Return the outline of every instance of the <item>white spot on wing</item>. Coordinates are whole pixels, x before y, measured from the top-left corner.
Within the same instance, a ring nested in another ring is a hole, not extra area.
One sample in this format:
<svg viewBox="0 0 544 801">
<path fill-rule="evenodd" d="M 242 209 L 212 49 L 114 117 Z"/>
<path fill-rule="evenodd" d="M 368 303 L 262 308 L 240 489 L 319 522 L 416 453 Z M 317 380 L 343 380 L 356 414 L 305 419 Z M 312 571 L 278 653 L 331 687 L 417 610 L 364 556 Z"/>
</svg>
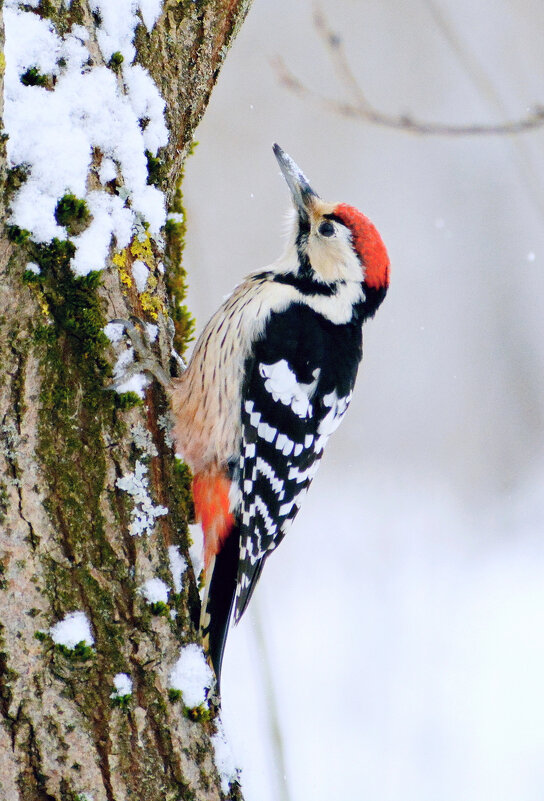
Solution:
<svg viewBox="0 0 544 801">
<path fill-rule="evenodd" d="M 283 434 L 279 434 L 275 444 L 277 449 L 285 455 L 289 456 L 293 450 L 295 444 L 287 435 Z"/>
<path fill-rule="evenodd" d="M 287 439 L 287 441 L 284 446 L 282 450 L 282 452 L 285 456 L 289 456 L 293 450 L 294 446 L 294 442 L 289 439 Z"/>
<path fill-rule="evenodd" d="M 276 441 L 276 448 L 281 451 L 282 451 L 288 439 L 286 435 L 282 433 L 280 433 Z"/>
<path fill-rule="evenodd" d="M 323 402 L 326 407 L 330 407 L 330 411 L 325 415 L 319 424 L 318 431 L 321 440 L 323 437 L 328 438 L 338 427 L 347 409 L 351 399 L 352 393 L 347 396 L 339 399 L 335 391 L 334 391 L 323 397 Z M 320 449 L 322 449 L 327 439 L 320 445 Z M 319 447 L 316 443 L 316 449 Z"/>
<path fill-rule="evenodd" d="M 251 412 L 250 415 L 250 423 L 253 427 L 257 428 L 259 425 L 261 417 L 260 413 L 258 411 L 256 412 Z"/>
<path fill-rule="evenodd" d="M 258 425 L 258 435 L 268 442 L 271 443 L 274 439 L 278 430 L 264 422 L 260 422 Z"/>
<path fill-rule="evenodd" d="M 314 390 L 318 379 L 308 385 L 299 383 L 294 372 L 290 368 L 286 360 L 283 359 L 273 364 L 259 364 L 260 375 L 265 378 L 264 387 L 270 393 L 275 401 L 280 401 L 283 405 L 290 406 L 292 410 L 297 416 L 303 418 L 312 417 L 312 407 L 309 398 Z"/>
</svg>

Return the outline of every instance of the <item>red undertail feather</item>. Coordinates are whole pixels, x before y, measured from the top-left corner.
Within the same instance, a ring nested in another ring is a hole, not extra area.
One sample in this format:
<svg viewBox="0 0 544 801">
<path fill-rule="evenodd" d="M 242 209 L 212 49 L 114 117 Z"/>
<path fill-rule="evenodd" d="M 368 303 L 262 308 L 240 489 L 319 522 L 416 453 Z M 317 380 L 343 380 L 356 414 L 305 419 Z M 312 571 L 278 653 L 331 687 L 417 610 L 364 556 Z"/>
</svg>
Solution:
<svg viewBox="0 0 544 801">
<path fill-rule="evenodd" d="M 386 248 L 378 231 L 372 222 L 357 209 L 346 204 L 338 204 L 334 212 L 351 231 L 355 247 L 365 268 L 365 280 L 368 286 L 377 289 L 387 288 L 389 284 L 390 264 Z"/>
<path fill-rule="evenodd" d="M 204 533 L 204 558 L 206 571 L 208 568 L 212 557 L 218 554 L 234 525 L 234 517 L 230 509 L 230 499 L 229 494 L 231 483 L 227 476 L 216 468 L 196 474 L 193 479 L 193 495 L 196 519 L 202 526 Z"/>
</svg>

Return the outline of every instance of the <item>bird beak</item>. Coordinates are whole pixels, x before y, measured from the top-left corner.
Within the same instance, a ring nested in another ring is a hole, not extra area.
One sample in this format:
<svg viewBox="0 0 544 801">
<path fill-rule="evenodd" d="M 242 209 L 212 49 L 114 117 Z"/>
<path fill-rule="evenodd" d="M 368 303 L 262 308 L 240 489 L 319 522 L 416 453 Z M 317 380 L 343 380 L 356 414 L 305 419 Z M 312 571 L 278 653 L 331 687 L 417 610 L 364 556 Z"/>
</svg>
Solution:
<svg viewBox="0 0 544 801">
<path fill-rule="evenodd" d="M 290 156 L 281 149 L 278 144 L 273 144 L 273 150 L 283 175 L 290 189 L 295 206 L 300 216 L 308 218 L 308 211 L 313 199 L 318 197 L 317 193 L 311 188 L 305 175 Z"/>
</svg>

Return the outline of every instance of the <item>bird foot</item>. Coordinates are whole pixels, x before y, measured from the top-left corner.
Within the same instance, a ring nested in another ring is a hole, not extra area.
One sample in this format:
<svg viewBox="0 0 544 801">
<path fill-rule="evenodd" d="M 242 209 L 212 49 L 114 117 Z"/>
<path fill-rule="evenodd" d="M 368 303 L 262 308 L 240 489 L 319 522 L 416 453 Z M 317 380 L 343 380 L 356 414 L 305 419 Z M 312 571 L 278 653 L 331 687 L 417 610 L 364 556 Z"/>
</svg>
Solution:
<svg viewBox="0 0 544 801">
<path fill-rule="evenodd" d="M 111 323 L 123 326 L 124 331 L 129 338 L 138 360 L 126 365 L 122 375 L 112 386 L 114 389 L 125 382 L 134 375 L 144 371 L 151 374 L 165 389 L 171 386 L 171 378 L 161 365 L 152 350 L 150 340 L 144 323 L 138 317 L 133 317 L 137 324 L 136 326 L 131 320 L 121 319 L 112 319 Z"/>
</svg>

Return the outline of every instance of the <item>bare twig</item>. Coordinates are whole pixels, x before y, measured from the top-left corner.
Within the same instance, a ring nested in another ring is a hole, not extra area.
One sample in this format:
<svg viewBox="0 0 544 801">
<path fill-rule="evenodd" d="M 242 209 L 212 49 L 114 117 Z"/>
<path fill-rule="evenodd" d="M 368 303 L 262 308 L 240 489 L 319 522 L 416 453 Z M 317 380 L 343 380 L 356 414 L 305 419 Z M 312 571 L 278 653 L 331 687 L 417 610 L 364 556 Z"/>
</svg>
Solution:
<svg viewBox="0 0 544 801">
<path fill-rule="evenodd" d="M 349 64 L 340 35 L 331 29 L 322 11 L 316 6 L 314 14 L 314 24 L 327 50 L 335 73 L 340 83 L 347 91 L 349 99 L 345 101 L 332 99 L 310 89 L 290 70 L 281 58 L 276 58 L 273 63 L 281 83 L 292 92 L 317 102 L 328 110 L 346 117 L 361 119 L 372 124 L 388 128 L 421 135 L 456 136 L 489 135 L 510 135 L 530 131 L 544 126 L 544 107 L 537 105 L 524 117 L 518 119 L 495 124 L 483 124 L 473 123 L 465 125 L 446 124 L 421 121 L 409 114 L 391 115 L 376 109 L 365 95 Z"/>
<path fill-rule="evenodd" d="M 480 61 L 479 54 L 467 46 L 463 40 L 458 34 L 442 3 L 438 0 L 423 0 L 429 14 L 442 38 L 456 57 L 457 61 L 488 106 L 495 110 L 498 117 L 505 117 L 507 112 L 505 105 L 491 77 L 485 67 Z M 541 185 L 533 165 L 529 149 L 530 143 L 522 137 L 511 137 L 513 161 L 532 203 L 542 218 L 544 218 L 544 198 Z"/>
</svg>

